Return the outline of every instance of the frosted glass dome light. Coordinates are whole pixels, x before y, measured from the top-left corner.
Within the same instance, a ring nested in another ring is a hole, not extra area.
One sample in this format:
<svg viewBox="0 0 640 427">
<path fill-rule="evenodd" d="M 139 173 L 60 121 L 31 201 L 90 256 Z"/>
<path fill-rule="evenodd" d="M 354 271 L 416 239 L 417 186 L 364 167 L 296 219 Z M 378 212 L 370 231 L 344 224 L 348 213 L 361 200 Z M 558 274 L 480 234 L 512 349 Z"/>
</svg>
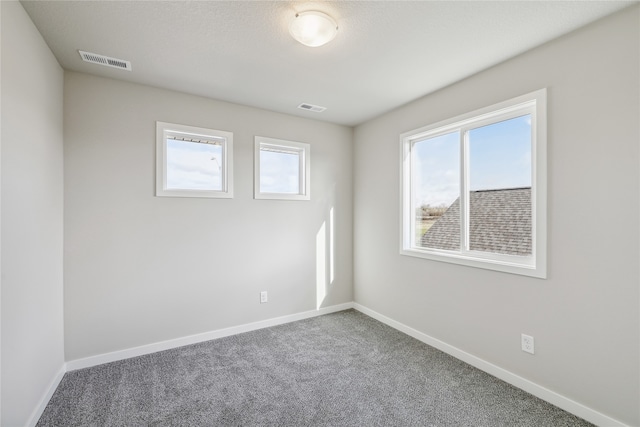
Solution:
<svg viewBox="0 0 640 427">
<path fill-rule="evenodd" d="M 321 12 L 314 11 L 301 12 L 296 14 L 294 19 L 290 22 L 289 31 L 293 38 L 306 46 L 317 47 L 324 45 L 334 38 L 338 29 L 337 23 L 329 16 Z"/>
</svg>

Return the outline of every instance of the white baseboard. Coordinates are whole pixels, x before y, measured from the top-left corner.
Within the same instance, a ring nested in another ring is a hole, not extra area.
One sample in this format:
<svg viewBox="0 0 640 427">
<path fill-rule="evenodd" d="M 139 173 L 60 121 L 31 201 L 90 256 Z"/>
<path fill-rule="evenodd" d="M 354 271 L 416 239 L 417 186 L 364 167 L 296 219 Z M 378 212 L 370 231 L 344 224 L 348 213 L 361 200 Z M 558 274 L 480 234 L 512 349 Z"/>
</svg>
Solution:
<svg viewBox="0 0 640 427">
<path fill-rule="evenodd" d="M 54 393 L 67 370 L 66 366 L 67 365 L 63 364 L 52 380 L 47 389 L 45 393 L 42 397 L 39 403 L 32 413 L 26 426 L 29 427 L 35 427 L 50 400 Z"/>
<path fill-rule="evenodd" d="M 211 340 L 269 327 L 305 319 L 348 309 L 353 308 L 353 302 L 341 304 L 299 313 L 256 322 L 207 332 L 174 339 L 150 344 L 118 351 L 67 361 L 67 370 L 70 371 L 130 358 L 179 347 Z"/>
<path fill-rule="evenodd" d="M 606 427 L 628 427 L 623 423 L 533 382 L 473 355 L 466 352 L 383 315 L 357 303 L 353 303 L 353 308 L 387 325 L 419 340 L 477 368 L 560 408 L 599 426 Z"/>
<path fill-rule="evenodd" d="M 70 361 L 64 366 L 53 381 L 38 407 L 34 412 L 28 426 L 35 426 L 65 372 L 94 366 L 206 341 L 287 323 L 353 308 L 385 324 L 444 352 L 554 405 L 599 426 L 608 427 L 629 427 L 623 423 L 500 367 L 383 315 L 357 303 L 351 302 L 323 308 L 227 328 L 165 341 Z"/>
</svg>

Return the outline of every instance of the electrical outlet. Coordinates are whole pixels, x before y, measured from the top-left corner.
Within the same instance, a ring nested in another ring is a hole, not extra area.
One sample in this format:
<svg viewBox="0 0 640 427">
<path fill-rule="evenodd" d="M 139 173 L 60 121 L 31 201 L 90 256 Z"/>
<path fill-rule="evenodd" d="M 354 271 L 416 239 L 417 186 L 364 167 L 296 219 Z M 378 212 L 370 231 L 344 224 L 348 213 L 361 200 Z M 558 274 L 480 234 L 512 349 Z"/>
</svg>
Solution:
<svg viewBox="0 0 640 427">
<path fill-rule="evenodd" d="M 522 351 L 532 354 L 534 354 L 534 338 L 531 336 L 523 334 L 521 334 L 521 345 Z"/>
<path fill-rule="evenodd" d="M 260 303 L 267 303 L 268 301 L 267 291 L 262 291 L 260 294 Z"/>
</svg>

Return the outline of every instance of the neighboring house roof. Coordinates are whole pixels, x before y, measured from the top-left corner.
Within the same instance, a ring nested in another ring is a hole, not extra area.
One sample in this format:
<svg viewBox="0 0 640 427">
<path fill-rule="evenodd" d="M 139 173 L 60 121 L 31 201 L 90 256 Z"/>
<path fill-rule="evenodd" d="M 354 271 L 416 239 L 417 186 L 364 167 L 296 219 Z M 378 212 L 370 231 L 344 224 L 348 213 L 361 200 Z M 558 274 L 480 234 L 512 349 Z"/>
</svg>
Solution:
<svg viewBox="0 0 640 427">
<path fill-rule="evenodd" d="M 470 204 L 469 208 L 470 216 L 469 232 L 470 236 L 470 249 L 487 252 L 523 256 L 532 254 L 531 203 L 531 187 L 522 188 L 470 191 Z M 459 250 L 460 232 L 460 210 L 459 199 L 458 198 L 421 238 L 421 247 L 448 250 Z"/>
</svg>

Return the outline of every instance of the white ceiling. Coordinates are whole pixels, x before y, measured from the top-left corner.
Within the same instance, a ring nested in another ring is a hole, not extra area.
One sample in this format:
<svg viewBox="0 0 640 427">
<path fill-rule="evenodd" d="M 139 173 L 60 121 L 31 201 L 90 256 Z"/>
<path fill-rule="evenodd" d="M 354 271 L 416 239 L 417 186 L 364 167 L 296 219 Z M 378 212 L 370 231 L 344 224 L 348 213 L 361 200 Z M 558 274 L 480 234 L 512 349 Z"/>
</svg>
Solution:
<svg viewBox="0 0 640 427">
<path fill-rule="evenodd" d="M 21 2 L 64 69 L 82 72 L 150 85 L 295 115 L 347 125 L 355 125 L 487 68 L 634 3 L 613 1 L 320 1 L 33 1 Z M 288 23 L 298 11 L 320 10 L 335 18 L 339 26 L 338 35 L 330 44 L 318 48 L 305 47 L 288 35 Z M 78 49 L 131 61 L 132 72 L 85 63 L 81 60 Z M 296 109 L 303 102 L 328 107 L 322 114 Z"/>
</svg>

